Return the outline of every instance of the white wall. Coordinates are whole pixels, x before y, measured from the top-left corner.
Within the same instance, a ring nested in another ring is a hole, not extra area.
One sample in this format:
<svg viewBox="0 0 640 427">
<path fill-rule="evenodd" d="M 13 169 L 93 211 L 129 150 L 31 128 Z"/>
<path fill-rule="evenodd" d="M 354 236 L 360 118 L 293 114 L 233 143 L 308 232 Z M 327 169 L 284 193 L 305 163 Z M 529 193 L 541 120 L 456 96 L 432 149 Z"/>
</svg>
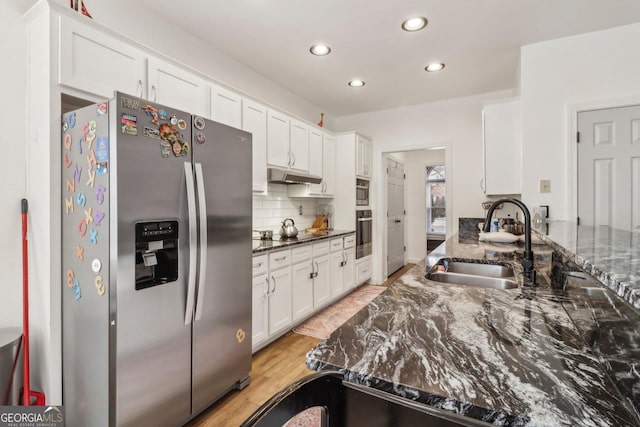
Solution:
<svg viewBox="0 0 640 427">
<path fill-rule="evenodd" d="M 0 327 L 17 326 L 22 325 L 22 290 L 21 225 L 20 200 L 26 196 L 26 171 L 25 167 L 26 151 L 26 124 L 24 117 L 26 110 L 25 92 L 26 82 L 25 70 L 26 58 L 26 40 L 24 36 L 26 29 L 21 17 L 31 2 L 16 0 L 5 0 L 0 3 L 0 38 L 3 42 L 0 51 L 0 62 L 3 66 L 0 81 L 0 127 L 3 131 L 4 152 L 0 159 L 1 194 L 0 213 L 0 243 L 0 265 L 2 280 L 0 284 Z"/>
<path fill-rule="evenodd" d="M 521 92 L 523 119 L 523 200 L 528 206 L 549 205 L 551 219 L 558 220 L 573 219 L 572 206 L 576 198 L 571 186 L 576 172 L 571 166 L 575 160 L 575 135 L 571 125 L 574 106 L 587 104 L 608 105 L 633 96 L 640 97 L 640 51 L 637 44 L 640 39 L 640 24 L 635 24 L 526 46 L 521 49 Z M 540 179 L 551 179 L 551 193 L 538 193 L 538 183 Z"/>
<path fill-rule="evenodd" d="M 423 259 L 426 254 L 426 185 L 425 180 L 427 166 L 443 165 L 445 161 L 445 149 L 437 150 L 417 150 L 391 153 L 392 156 L 397 158 L 404 164 L 405 178 L 405 208 L 407 213 L 405 219 L 405 230 L 406 262 L 416 263 Z"/>
<path fill-rule="evenodd" d="M 374 153 L 374 178 L 371 198 L 374 217 L 373 256 L 373 282 L 378 283 L 386 277 L 383 267 L 382 241 L 380 237 L 384 232 L 383 220 L 379 214 L 385 207 L 378 204 L 384 200 L 383 176 L 382 153 L 422 149 L 430 147 L 447 146 L 447 157 L 451 159 L 451 163 L 447 165 L 447 173 L 452 189 L 450 193 L 451 227 L 446 231 L 449 236 L 457 231 L 458 217 L 478 217 L 483 215 L 481 204 L 486 198 L 480 186 L 483 174 L 482 149 L 482 120 L 481 113 L 484 102 L 512 96 L 512 90 L 489 93 L 412 106 L 336 118 L 336 131 L 354 130 L 373 139 Z"/>
<path fill-rule="evenodd" d="M 482 120 L 481 113 L 484 101 L 510 97 L 512 91 L 501 91 L 394 109 L 336 118 L 336 131 L 356 130 L 360 133 L 372 138 L 374 147 L 374 161 L 377 161 L 376 174 L 380 169 L 380 153 L 420 149 L 441 146 L 451 142 L 453 163 L 447 172 L 453 184 L 453 193 L 451 197 L 453 204 L 453 214 L 455 222 L 453 232 L 457 231 L 457 218 L 483 215 L 481 203 L 486 198 L 479 185 L 483 175 L 482 154 Z M 378 183 L 379 173 L 375 178 Z"/>
</svg>

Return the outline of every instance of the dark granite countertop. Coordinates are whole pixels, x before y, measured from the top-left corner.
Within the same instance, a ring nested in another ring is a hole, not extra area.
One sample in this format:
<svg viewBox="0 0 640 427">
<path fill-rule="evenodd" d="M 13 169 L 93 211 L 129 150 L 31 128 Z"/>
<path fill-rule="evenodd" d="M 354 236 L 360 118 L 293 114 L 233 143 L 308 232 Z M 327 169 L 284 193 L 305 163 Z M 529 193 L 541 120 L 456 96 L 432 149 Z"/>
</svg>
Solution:
<svg viewBox="0 0 640 427">
<path fill-rule="evenodd" d="M 425 279 L 425 271 L 443 257 L 507 261 L 519 270 L 523 245 L 470 242 L 455 235 L 386 290 L 307 354 L 307 367 L 316 370 L 341 370 L 348 381 L 369 386 L 426 404 L 499 425 L 518 426 L 639 426 L 640 400 L 640 314 L 625 301 L 602 287 L 604 297 L 594 298 L 581 293 L 568 293 L 562 290 L 562 270 L 580 270 L 566 255 L 548 244 L 534 245 L 537 285 L 533 287 L 519 279 L 520 285 L 517 289 L 501 290 L 439 283 Z"/>
<path fill-rule="evenodd" d="M 540 234 L 541 238 L 556 248 L 585 270 L 593 275 L 636 308 L 640 310 L 640 231 L 630 232 L 603 226 L 598 227 L 578 225 L 574 223 L 557 221 L 541 225 Z"/>
<path fill-rule="evenodd" d="M 292 246 L 316 242 L 317 240 L 330 239 L 335 237 L 344 236 L 355 233 L 355 230 L 323 230 L 315 233 L 303 232 L 299 232 L 297 237 L 294 239 L 280 239 L 278 235 L 271 240 L 261 240 L 254 237 L 253 244 L 253 254 L 288 248 Z"/>
</svg>

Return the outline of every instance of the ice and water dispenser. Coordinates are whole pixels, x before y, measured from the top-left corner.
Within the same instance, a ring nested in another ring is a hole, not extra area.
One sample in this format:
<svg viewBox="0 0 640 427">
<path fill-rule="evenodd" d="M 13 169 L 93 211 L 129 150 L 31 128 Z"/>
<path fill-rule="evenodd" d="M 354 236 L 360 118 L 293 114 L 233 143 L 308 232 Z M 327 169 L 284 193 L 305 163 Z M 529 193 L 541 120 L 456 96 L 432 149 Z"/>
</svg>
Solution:
<svg viewBox="0 0 640 427">
<path fill-rule="evenodd" d="M 135 278 L 135 289 L 139 290 L 176 281 L 178 277 L 178 221 L 164 220 L 165 221 L 141 222 L 136 223 L 135 230 L 136 257 Z"/>
</svg>

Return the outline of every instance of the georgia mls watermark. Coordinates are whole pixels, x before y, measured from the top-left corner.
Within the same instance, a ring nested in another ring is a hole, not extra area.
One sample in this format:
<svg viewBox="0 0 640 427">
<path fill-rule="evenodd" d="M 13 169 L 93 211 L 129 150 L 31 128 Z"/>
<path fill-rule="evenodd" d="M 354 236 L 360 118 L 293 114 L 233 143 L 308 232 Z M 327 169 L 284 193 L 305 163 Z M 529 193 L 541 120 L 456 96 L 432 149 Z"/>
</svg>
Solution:
<svg viewBox="0 0 640 427">
<path fill-rule="evenodd" d="M 64 408 L 61 406 L 0 406 L 0 427 L 64 427 Z"/>
</svg>

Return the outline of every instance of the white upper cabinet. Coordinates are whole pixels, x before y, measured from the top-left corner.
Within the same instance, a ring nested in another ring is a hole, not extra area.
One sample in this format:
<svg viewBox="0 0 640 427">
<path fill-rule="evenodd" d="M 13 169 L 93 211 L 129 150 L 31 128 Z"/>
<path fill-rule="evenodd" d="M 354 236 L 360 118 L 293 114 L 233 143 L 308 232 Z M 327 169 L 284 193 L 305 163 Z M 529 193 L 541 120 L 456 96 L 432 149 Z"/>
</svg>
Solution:
<svg viewBox="0 0 640 427">
<path fill-rule="evenodd" d="M 242 97 L 236 93 L 215 84 L 210 84 L 211 88 L 211 116 L 212 120 L 240 129 L 242 126 Z"/>
<path fill-rule="evenodd" d="M 152 101 L 205 117 L 210 117 L 209 84 L 206 80 L 179 67 L 168 62 L 155 57 L 149 57 L 148 62 L 148 99 Z"/>
<path fill-rule="evenodd" d="M 335 191 L 336 172 L 335 159 L 335 138 L 330 134 L 312 129 L 310 135 L 310 174 L 322 176 L 322 182 L 318 184 L 308 184 L 307 194 L 302 194 L 301 189 L 294 195 L 291 190 L 289 196 L 333 197 Z M 321 165 L 321 173 L 317 174 L 315 171 L 314 160 L 322 158 Z M 321 151 L 317 149 L 316 132 L 319 134 Z"/>
<path fill-rule="evenodd" d="M 356 175 L 361 178 L 372 179 L 372 141 L 360 135 L 356 135 Z"/>
<path fill-rule="evenodd" d="M 307 172 L 309 171 L 309 146 L 310 136 L 309 125 L 300 121 L 291 119 L 290 124 L 290 148 L 291 158 L 290 169 Z"/>
<path fill-rule="evenodd" d="M 246 99 L 242 101 L 242 129 L 252 134 L 253 186 L 253 193 L 267 194 L 267 111 L 266 107 L 262 105 Z"/>
<path fill-rule="evenodd" d="M 267 110 L 267 162 L 269 165 L 288 168 L 290 163 L 290 156 L 289 143 L 290 139 L 289 126 L 289 117 L 283 114 L 273 110 Z"/>
<path fill-rule="evenodd" d="M 136 96 L 146 97 L 145 57 L 141 51 L 133 46 L 112 37 L 98 30 L 65 16 L 59 16 L 60 43 L 59 58 L 59 84 L 74 88 L 106 98 L 113 98 L 115 90 Z"/>
<path fill-rule="evenodd" d="M 322 172 L 324 186 L 323 191 L 323 195 L 328 196 L 332 196 L 335 194 L 336 182 L 336 162 L 335 158 L 336 154 L 335 140 L 334 136 L 325 132 L 323 135 L 323 174 Z"/>
<path fill-rule="evenodd" d="M 322 177 L 323 171 L 323 140 L 322 131 L 312 127 L 309 131 L 309 168 L 308 170 L 310 175 Z"/>
<path fill-rule="evenodd" d="M 485 105 L 483 109 L 484 176 L 482 183 L 483 191 L 488 195 L 521 194 L 521 152 L 522 148 L 521 127 L 521 108 L 519 99 L 510 99 Z"/>
</svg>

